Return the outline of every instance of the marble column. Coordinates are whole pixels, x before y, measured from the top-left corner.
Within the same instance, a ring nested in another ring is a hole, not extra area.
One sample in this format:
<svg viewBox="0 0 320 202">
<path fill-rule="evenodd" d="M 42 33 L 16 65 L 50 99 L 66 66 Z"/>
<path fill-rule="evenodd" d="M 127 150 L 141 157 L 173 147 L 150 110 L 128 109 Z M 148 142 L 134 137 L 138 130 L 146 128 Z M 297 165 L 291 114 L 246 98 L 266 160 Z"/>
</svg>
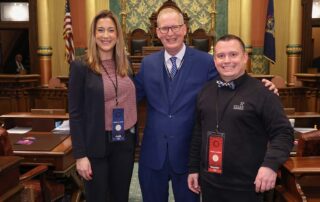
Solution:
<svg viewBox="0 0 320 202">
<path fill-rule="evenodd" d="M 50 42 L 50 37 L 49 30 L 50 32 L 49 21 L 49 17 L 48 0 L 39 0 L 41 1 L 37 1 L 37 8 L 38 34 L 38 38 L 39 44 L 37 52 L 39 57 L 39 63 L 41 79 L 41 85 L 44 86 L 48 86 L 49 80 L 51 79 L 52 75 L 52 63 L 51 59 L 52 53 L 52 48 Z"/>
<path fill-rule="evenodd" d="M 251 72 L 251 56 L 252 52 L 251 33 L 251 22 L 252 14 L 251 16 L 252 10 L 252 0 L 241 0 L 241 4 L 240 6 L 241 12 L 240 10 L 241 15 L 240 26 L 240 36 L 243 41 L 244 41 L 246 50 L 249 55 L 249 59 L 247 65 L 247 72 Z"/>
<path fill-rule="evenodd" d="M 289 28 L 289 40 L 288 44 L 286 48 L 287 56 L 287 85 L 290 86 L 295 86 L 296 80 L 296 78 L 294 74 L 297 73 L 300 68 L 301 62 L 301 50 L 302 52 L 301 43 L 301 20 L 302 13 L 301 0 L 290 0 L 290 7 Z"/>
</svg>

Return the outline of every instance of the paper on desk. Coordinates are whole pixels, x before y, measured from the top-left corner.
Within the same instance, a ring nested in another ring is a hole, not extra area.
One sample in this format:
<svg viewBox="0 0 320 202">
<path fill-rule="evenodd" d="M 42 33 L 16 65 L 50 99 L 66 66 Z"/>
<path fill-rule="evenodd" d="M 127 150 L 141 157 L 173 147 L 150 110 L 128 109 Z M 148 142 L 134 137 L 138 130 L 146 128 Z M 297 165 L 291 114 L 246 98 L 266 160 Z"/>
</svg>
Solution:
<svg viewBox="0 0 320 202">
<path fill-rule="evenodd" d="M 299 127 L 301 128 L 295 127 L 294 130 L 301 133 L 304 133 L 317 130 L 318 129 L 312 128 L 303 128 Z"/>
<path fill-rule="evenodd" d="M 64 120 L 61 125 L 60 125 L 53 129 L 53 131 L 69 131 L 70 129 L 69 124 L 69 120 Z"/>
<path fill-rule="evenodd" d="M 16 126 L 16 127 L 9 129 L 6 131 L 10 134 L 24 134 L 30 131 L 31 131 L 32 128 L 30 127 L 20 127 Z"/>
</svg>

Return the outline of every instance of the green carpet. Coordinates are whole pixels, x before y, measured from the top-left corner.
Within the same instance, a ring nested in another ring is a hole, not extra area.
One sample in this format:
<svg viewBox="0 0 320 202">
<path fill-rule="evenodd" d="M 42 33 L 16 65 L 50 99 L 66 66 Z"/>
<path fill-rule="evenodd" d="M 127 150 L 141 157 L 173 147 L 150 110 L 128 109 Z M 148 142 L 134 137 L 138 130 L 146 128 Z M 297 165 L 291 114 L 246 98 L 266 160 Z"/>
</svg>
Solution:
<svg viewBox="0 0 320 202">
<path fill-rule="evenodd" d="M 140 189 L 138 177 L 138 163 L 135 163 L 130 187 L 129 198 L 129 202 L 142 202 L 141 190 Z M 169 188 L 169 202 L 174 202 L 174 199 L 171 186 L 171 182 Z"/>
</svg>

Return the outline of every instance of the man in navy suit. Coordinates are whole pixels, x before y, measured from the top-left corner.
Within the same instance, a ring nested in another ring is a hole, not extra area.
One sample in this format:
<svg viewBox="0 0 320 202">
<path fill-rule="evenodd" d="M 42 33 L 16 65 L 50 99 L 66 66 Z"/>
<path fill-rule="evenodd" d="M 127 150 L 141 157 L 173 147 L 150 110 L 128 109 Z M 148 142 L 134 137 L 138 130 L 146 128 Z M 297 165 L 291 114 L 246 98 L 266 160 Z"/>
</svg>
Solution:
<svg viewBox="0 0 320 202">
<path fill-rule="evenodd" d="M 178 202 L 199 201 L 199 196 L 190 191 L 187 186 L 188 166 L 188 158 L 191 139 L 191 135 L 194 122 L 194 114 L 196 102 L 196 96 L 205 83 L 217 75 L 214 65 L 212 55 L 187 47 L 184 43 L 184 38 L 187 32 L 187 28 L 184 22 L 182 14 L 178 10 L 171 8 L 166 8 L 159 11 L 157 22 L 157 35 L 165 49 L 144 58 L 141 65 L 140 71 L 135 78 L 138 99 L 146 98 L 147 102 L 147 119 L 141 149 L 139 165 L 139 178 L 144 202 L 164 202 L 168 200 L 168 183 L 171 179 L 175 201 Z"/>
</svg>

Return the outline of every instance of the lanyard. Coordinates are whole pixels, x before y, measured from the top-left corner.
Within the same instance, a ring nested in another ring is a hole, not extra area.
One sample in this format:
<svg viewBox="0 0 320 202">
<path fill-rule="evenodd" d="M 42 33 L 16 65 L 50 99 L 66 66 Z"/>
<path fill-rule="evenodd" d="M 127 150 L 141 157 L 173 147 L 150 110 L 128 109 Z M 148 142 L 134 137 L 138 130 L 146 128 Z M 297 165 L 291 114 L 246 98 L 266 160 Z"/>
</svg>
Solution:
<svg viewBox="0 0 320 202">
<path fill-rule="evenodd" d="M 116 67 L 115 70 L 115 74 L 116 80 L 115 84 L 114 82 L 111 78 L 111 77 L 108 72 L 106 68 L 102 65 L 102 66 L 108 77 L 112 83 L 114 87 L 115 91 L 116 99 L 116 106 L 118 106 L 118 83 L 117 76 Z"/>
<path fill-rule="evenodd" d="M 216 107 L 216 119 L 217 123 L 216 124 L 216 131 L 218 131 L 219 127 L 219 123 L 220 125 L 222 121 L 226 110 L 236 95 L 238 91 L 238 89 L 237 87 L 235 91 L 234 92 L 234 93 L 231 98 L 227 101 L 227 103 L 223 109 L 221 114 L 220 121 L 219 119 L 219 110 L 218 112 L 219 106 L 218 107 L 219 101 L 219 89 L 221 88 L 217 87 L 217 91 L 216 104 L 215 109 Z"/>
</svg>

